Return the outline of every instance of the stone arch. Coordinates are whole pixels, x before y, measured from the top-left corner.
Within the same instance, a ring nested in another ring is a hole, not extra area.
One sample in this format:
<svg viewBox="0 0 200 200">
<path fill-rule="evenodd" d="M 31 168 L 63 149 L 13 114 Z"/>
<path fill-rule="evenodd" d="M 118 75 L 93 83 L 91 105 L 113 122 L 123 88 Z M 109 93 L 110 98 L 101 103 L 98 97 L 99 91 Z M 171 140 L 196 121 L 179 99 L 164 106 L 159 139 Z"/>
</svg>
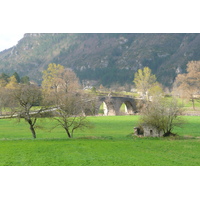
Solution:
<svg viewBox="0 0 200 200">
<path fill-rule="evenodd" d="M 98 97 L 98 98 L 96 106 L 95 112 L 98 116 L 100 108 L 103 103 L 103 112 L 102 114 L 106 116 L 109 115 L 120 115 L 120 107 L 123 105 L 121 104 L 125 104 L 126 110 L 126 114 L 132 115 L 130 114 L 135 114 L 136 110 L 136 103 L 135 99 L 127 97 Z"/>
<path fill-rule="evenodd" d="M 135 106 L 133 106 L 133 104 L 129 101 L 125 101 L 123 102 L 125 105 L 126 110 L 125 108 L 126 115 L 127 114 L 129 114 L 130 115 L 135 113 Z"/>
<path fill-rule="evenodd" d="M 103 103 L 103 112 L 106 117 L 108 114 L 108 108 L 107 104 L 103 101 L 102 105 Z"/>
<path fill-rule="evenodd" d="M 103 104 L 103 109 L 104 113 L 103 111 L 104 115 L 103 113 L 104 116 L 115 115 L 117 114 L 115 106 L 115 102 L 114 99 L 106 97 L 100 97 L 98 101 L 99 101 L 96 112 L 97 113 L 99 114 L 99 111 L 102 104 Z"/>
<path fill-rule="evenodd" d="M 114 102 L 112 101 L 108 101 L 110 102 L 106 102 L 106 103 L 108 110 L 108 114 L 106 115 L 112 116 L 117 114 L 117 113 Z"/>
<path fill-rule="evenodd" d="M 99 105 L 97 110 L 97 114 L 99 114 L 101 106 L 102 106 L 103 111 L 103 115 L 106 116 L 108 115 L 108 107 L 105 101 L 101 101 Z"/>
<path fill-rule="evenodd" d="M 104 100 L 100 100 L 97 105 L 96 108 L 96 114 L 99 115 L 100 114 L 101 116 L 101 114 L 105 116 L 107 116 L 109 112 L 109 110 L 107 102 L 103 99 Z M 100 111 L 101 107 L 102 105 L 103 113 Z"/>
</svg>

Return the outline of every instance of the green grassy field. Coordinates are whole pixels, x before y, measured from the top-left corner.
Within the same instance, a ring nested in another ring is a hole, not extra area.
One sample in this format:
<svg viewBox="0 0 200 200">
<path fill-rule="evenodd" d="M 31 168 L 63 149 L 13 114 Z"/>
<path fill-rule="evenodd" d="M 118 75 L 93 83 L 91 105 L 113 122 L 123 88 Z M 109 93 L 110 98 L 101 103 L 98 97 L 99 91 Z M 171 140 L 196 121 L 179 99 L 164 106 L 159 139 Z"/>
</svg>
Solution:
<svg viewBox="0 0 200 200">
<path fill-rule="evenodd" d="M 92 129 L 75 132 L 73 139 L 68 139 L 66 134 L 60 127 L 48 132 L 53 122 L 47 119 L 40 122 L 45 127 L 42 129 L 37 129 L 37 139 L 33 140 L 27 125 L 23 122 L 17 124 L 14 120 L 0 119 L 0 165 L 3 166 L 136 166 L 194 166 L 200 166 L 200 138 L 200 131 L 199 127 L 200 121 L 200 117 L 183 117 L 187 119 L 187 123 L 181 128 L 178 128 L 174 131 L 181 136 L 180 138 L 137 138 L 129 136 L 133 132 L 133 128 L 137 123 L 139 116 L 113 116 L 105 117 L 87 117 L 94 124 L 94 128 Z M 187 138 L 182 137 L 183 136 L 187 136 Z"/>
</svg>

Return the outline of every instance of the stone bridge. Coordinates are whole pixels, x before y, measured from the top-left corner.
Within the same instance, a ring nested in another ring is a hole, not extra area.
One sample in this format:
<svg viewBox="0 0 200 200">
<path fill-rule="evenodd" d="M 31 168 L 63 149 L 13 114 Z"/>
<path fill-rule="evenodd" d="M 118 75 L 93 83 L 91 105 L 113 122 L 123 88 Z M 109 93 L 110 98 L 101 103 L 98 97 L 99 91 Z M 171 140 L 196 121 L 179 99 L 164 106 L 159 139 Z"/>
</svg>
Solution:
<svg viewBox="0 0 200 200">
<path fill-rule="evenodd" d="M 120 108 L 124 102 L 125 105 L 125 113 L 129 115 L 132 115 L 136 113 L 137 111 L 136 107 L 137 101 L 138 100 L 130 97 L 115 97 L 103 96 L 99 96 L 97 99 L 95 107 L 95 114 L 97 115 L 99 112 L 101 106 L 103 103 L 103 107 L 104 115 L 106 116 L 121 115 Z"/>
</svg>

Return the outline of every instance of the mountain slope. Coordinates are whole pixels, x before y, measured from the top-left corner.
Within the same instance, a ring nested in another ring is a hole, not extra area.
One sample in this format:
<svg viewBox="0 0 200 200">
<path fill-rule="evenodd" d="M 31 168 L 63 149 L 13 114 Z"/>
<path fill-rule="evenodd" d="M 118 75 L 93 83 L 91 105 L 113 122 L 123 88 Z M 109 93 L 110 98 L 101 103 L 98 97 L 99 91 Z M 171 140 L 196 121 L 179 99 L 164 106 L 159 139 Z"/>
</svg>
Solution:
<svg viewBox="0 0 200 200">
<path fill-rule="evenodd" d="M 114 33 L 110 34 L 81 33 L 77 34 L 53 33 L 30 33 L 24 35 L 24 38 L 20 40 L 16 46 L 7 50 L 0 52 L 0 72 L 4 72 L 10 74 L 17 72 L 22 76 L 26 75 L 39 83 L 42 79 L 42 71 L 47 68 L 48 64 L 52 62 L 72 68 L 81 80 L 98 80 L 100 85 L 101 84 L 109 86 L 114 83 L 121 83 L 119 84 L 131 83 L 134 77 L 134 73 L 140 68 L 148 65 L 156 75 L 160 82 L 167 86 L 171 86 L 177 74 L 184 72 L 188 61 L 200 59 L 200 34 L 134 34 L 136 33 L 118 34 Z"/>
</svg>

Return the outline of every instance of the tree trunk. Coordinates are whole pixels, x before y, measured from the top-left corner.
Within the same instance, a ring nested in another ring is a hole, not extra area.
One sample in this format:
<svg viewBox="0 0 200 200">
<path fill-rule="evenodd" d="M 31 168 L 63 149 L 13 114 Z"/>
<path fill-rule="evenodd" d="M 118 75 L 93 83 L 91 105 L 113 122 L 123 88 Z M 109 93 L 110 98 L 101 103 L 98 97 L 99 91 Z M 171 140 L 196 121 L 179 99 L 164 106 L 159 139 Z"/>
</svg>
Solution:
<svg viewBox="0 0 200 200">
<path fill-rule="evenodd" d="M 177 134 L 171 133 L 171 131 L 166 131 L 168 132 L 164 133 L 163 137 L 173 136 L 177 136 L 175 135 Z"/>
<path fill-rule="evenodd" d="M 194 99 L 192 99 L 193 110 L 195 110 L 195 108 Z"/>
<path fill-rule="evenodd" d="M 30 129 L 32 133 L 33 138 L 35 139 L 36 137 L 36 133 L 34 128 L 31 124 L 30 127 Z"/>
<path fill-rule="evenodd" d="M 33 123 L 31 119 L 26 119 L 25 117 L 25 119 L 28 123 L 30 127 L 29 127 L 31 131 L 32 135 L 34 139 L 36 138 L 36 134 Z"/>
<path fill-rule="evenodd" d="M 71 137 L 71 135 L 68 129 L 66 127 L 65 129 L 67 134 L 70 139 Z"/>
</svg>

